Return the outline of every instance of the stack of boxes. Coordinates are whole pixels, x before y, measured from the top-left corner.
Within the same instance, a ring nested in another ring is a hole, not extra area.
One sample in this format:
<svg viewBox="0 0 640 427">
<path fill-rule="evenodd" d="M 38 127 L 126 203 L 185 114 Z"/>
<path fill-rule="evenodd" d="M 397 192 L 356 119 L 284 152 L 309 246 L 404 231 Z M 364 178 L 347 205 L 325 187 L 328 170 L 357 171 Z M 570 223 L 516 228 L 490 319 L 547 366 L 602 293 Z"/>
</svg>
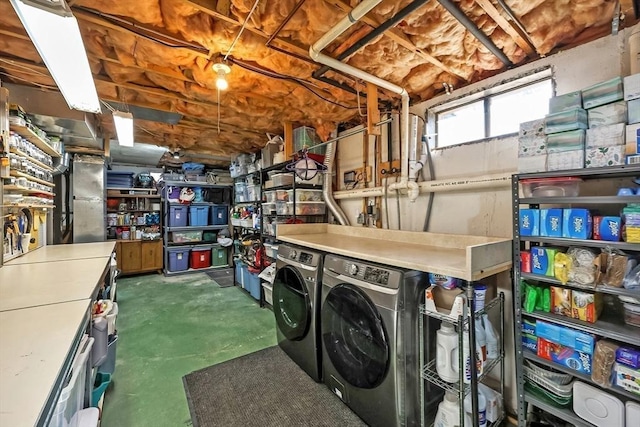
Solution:
<svg viewBox="0 0 640 427">
<path fill-rule="evenodd" d="M 640 164 L 640 74 L 634 74 L 623 79 L 619 77 L 597 84 L 582 90 L 551 98 L 549 104 L 549 114 L 543 119 L 520 124 L 518 171 L 524 173 L 577 169 L 585 167 L 602 167 L 629 164 Z"/>
</svg>

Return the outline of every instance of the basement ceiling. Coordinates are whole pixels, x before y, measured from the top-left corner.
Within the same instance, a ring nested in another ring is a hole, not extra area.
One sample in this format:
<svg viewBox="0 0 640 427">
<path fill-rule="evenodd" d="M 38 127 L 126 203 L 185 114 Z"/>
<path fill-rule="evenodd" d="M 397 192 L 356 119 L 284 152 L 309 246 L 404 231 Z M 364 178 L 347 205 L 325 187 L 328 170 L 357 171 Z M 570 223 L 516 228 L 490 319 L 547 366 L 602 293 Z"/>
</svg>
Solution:
<svg viewBox="0 0 640 427">
<path fill-rule="evenodd" d="M 260 149 L 266 142 L 265 133 L 282 134 L 284 121 L 315 127 L 324 140 L 338 123 L 361 123 L 365 112 L 364 83 L 330 70 L 323 73 L 320 66 L 309 59 L 308 48 L 359 2 L 352 0 L 260 0 L 243 33 L 229 54 L 229 89 L 218 94 L 212 64 L 226 54 L 254 4 L 254 0 L 149 0 L 127 1 L 99 0 L 67 0 L 79 22 L 100 98 L 105 101 L 172 113 L 177 122 L 137 119 L 135 141 L 219 157 Z M 458 88 L 537 58 L 611 33 L 617 0 L 511 0 L 385 1 L 326 49 L 327 54 L 408 89 L 413 103 L 427 100 L 443 91 L 443 82 Z M 55 85 L 8 0 L 0 2 L 0 76 L 3 80 L 55 90 Z M 620 29 L 636 23 L 632 0 L 620 2 Z M 110 114 L 100 115 L 102 133 L 116 135 Z M 382 104 L 396 109 L 399 100 L 394 94 L 378 91 Z M 383 25 L 390 27 L 373 38 L 369 33 Z M 397 24 L 384 24 L 396 16 Z"/>
</svg>

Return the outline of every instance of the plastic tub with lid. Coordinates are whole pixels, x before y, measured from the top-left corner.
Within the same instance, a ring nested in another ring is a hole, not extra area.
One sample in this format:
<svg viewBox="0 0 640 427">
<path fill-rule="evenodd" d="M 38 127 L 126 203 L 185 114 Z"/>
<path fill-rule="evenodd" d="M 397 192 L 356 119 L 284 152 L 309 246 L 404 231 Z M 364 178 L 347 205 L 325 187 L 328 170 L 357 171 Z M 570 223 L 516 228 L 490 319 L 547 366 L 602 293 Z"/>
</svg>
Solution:
<svg viewBox="0 0 640 427">
<path fill-rule="evenodd" d="M 524 179 L 520 181 L 522 186 L 523 196 L 526 197 L 575 197 L 579 195 L 580 185 L 582 179 L 574 177 L 559 177 L 555 178 L 540 178 Z"/>
<path fill-rule="evenodd" d="M 640 305 L 625 303 L 623 304 L 624 310 L 624 319 L 626 324 L 631 326 L 640 327 Z"/>
<path fill-rule="evenodd" d="M 295 200 L 298 202 L 319 202 L 323 200 L 322 189 L 291 189 L 287 190 L 288 198 L 289 202 L 294 200 L 294 191 L 295 193 Z"/>
<path fill-rule="evenodd" d="M 620 426 L 625 426 L 625 407 L 622 401 L 610 394 L 600 389 L 578 381 L 573 384 L 573 410 L 579 417 L 592 424 L 599 427 Z"/>
</svg>

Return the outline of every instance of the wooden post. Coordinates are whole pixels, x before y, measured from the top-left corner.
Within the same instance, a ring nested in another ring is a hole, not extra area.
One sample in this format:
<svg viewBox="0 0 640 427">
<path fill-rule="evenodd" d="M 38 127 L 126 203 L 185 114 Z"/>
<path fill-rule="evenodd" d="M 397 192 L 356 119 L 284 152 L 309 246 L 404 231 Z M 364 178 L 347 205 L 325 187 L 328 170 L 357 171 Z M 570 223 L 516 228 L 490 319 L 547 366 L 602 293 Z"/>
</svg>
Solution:
<svg viewBox="0 0 640 427">
<path fill-rule="evenodd" d="M 374 125 L 380 121 L 380 112 L 378 106 L 378 99 L 377 86 L 371 83 L 367 82 L 366 84 L 367 94 L 367 133 L 370 135 L 380 135 L 381 133 L 379 127 Z"/>
<path fill-rule="evenodd" d="M 285 161 L 290 160 L 295 151 L 293 145 L 293 122 L 285 121 L 283 125 L 284 129 L 284 149 Z"/>
</svg>

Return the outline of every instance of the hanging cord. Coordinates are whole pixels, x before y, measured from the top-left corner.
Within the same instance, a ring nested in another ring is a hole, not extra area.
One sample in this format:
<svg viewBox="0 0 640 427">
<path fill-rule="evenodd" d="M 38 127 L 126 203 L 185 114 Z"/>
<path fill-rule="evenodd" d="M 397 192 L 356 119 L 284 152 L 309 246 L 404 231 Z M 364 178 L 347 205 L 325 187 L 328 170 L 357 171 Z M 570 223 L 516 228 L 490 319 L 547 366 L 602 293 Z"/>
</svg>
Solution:
<svg viewBox="0 0 640 427">
<path fill-rule="evenodd" d="M 258 6 L 259 0 L 256 0 L 252 8 L 247 16 L 244 21 L 239 32 L 236 37 L 233 41 L 229 49 L 225 55 L 223 59 L 225 62 L 232 51 L 236 43 L 242 34 L 248 22 L 256 8 Z"/>
<path fill-rule="evenodd" d="M 221 117 L 220 98 L 220 89 L 216 87 L 217 91 L 217 133 L 219 136 L 221 132 L 220 127 Z"/>
<path fill-rule="evenodd" d="M 358 112 L 361 117 L 366 117 L 366 114 L 363 114 L 361 110 L 360 94 L 359 87 L 359 82 L 356 82 L 355 87 L 356 88 L 357 102 Z"/>
</svg>

